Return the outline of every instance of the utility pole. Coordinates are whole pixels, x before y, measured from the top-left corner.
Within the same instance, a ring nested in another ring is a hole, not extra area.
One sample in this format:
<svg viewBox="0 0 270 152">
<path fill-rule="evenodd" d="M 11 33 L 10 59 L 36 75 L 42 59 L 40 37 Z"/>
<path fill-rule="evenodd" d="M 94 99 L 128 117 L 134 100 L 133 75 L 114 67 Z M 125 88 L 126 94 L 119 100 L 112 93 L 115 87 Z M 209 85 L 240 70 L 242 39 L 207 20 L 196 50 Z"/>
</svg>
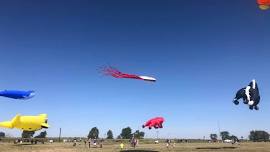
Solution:
<svg viewBox="0 0 270 152">
<path fill-rule="evenodd" d="M 221 133 L 220 129 L 220 125 L 219 120 L 217 126 L 218 124 L 218 129 L 220 140 L 221 138 L 222 140 L 221 135 L 220 133 Z"/>
<path fill-rule="evenodd" d="M 61 140 L 61 129 L 60 127 L 59 134 L 59 143 Z"/>
</svg>

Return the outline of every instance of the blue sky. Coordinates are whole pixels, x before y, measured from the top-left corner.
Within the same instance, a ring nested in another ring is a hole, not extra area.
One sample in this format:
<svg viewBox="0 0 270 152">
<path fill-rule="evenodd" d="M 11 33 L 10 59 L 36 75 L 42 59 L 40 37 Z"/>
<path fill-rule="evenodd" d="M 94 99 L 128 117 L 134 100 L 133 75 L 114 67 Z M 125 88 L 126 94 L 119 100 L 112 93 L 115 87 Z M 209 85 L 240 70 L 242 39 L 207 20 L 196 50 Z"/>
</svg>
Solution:
<svg viewBox="0 0 270 152">
<path fill-rule="evenodd" d="M 157 116 L 163 116 L 166 120 L 163 129 L 159 130 L 159 137 L 198 138 L 209 137 L 209 133 L 218 133 L 218 121 L 222 130 L 228 130 L 234 135 L 247 137 L 250 130 L 259 129 L 270 131 L 269 127 L 270 99 L 270 74 L 269 70 L 270 62 L 270 29 L 270 12 L 258 10 L 255 0 L 225 0 L 221 1 L 211 0 L 172 0 L 168 1 L 152 0 L 122 0 L 114 1 L 96 0 L 90 1 L 86 0 L 28 1 L 13 0 L 0 2 L 0 49 L 1 53 L 0 68 L 0 89 L 36 90 L 36 96 L 30 100 L 22 101 L 5 98 L 0 98 L 1 109 L 0 120 L 9 120 L 18 113 L 26 115 L 33 115 L 41 113 L 48 113 L 51 127 L 48 131 L 49 136 L 57 136 L 59 128 L 62 128 L 63 136 L 86 136 L 91 128 L 97 126 L 103 137 L 108 129 L 112 129 L 116 137 L 123 127 L 131 126 L 134 130 L 140 128 L 143 122 L 150 118 Z M 250 111 L 246 105 L 234 106 L 232 100 L 236 91 L 250 82 L 254 78 L 258 81 L 261 93 L 260 111 Z M 158 81 L 154 84 L 136 80 L 118 79 L 103 76 L 96 70 L 102 65 L 112 65 L 125 72 L 156 77 Z M 15 130 L 0 129 L 10 135 L 15 136 L 19 135 L 21 131 Z M 156 130 L 144 130 L 147 137 L 155 137 Z"/>
</svg>

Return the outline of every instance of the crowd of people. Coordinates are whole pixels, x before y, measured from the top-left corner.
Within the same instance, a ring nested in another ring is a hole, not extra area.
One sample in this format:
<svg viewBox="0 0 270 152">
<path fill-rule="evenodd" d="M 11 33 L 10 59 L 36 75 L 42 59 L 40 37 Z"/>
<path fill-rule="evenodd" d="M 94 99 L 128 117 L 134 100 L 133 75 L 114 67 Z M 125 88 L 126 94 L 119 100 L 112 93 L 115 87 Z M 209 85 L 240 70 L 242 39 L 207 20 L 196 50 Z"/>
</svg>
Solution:
<svg viewBox="0 0 270 152">
<path fill-rule="evenodd" d="M 97 147 L 101 148 L 103 147 L 103 145 L 104 139 L 99 139 L 101 140 L 96 139 L 92 139 L 90 137 L 88 140 L 86 139 L 83 141 L 86 148 L 88 145 L 89 148 L 93 147 L 94 148 L 99 148 Z M 83 140 L 79 139 L 81 140 L 73 139 L 73 145 L 74 147 L 77 146 L 77 142 L 81 142 Z"/>
<path fill-rule="evenodd" d="M 90 148 L 103 148 L 104 139 L 90 139 L 92 138 L 83 140 L 84 146 Z M 137 147 L 139 143 L 139 139 L 133 137 L 129 140 L 130 146 L 130 147 L 135 148 Z M 175 148 L 175 142 L 171 141 L 173 140 L 168 139 L 164 142 L 166 143 L 166 147 L 167 149 L 171 148 Z M 77 146 L 78 141 L 79 143 L 83 141 L 81 140 L 73 139 L 73 145 L 74 147 Z M 123 150 L 125 147 L 125 145 L 123 141 L 121 141 L 120 145 L 119 145 L 121 150 Z M 155 144 L 157 144 L 160 142 L 156 142 L 155 140 Z"/>
</svg>

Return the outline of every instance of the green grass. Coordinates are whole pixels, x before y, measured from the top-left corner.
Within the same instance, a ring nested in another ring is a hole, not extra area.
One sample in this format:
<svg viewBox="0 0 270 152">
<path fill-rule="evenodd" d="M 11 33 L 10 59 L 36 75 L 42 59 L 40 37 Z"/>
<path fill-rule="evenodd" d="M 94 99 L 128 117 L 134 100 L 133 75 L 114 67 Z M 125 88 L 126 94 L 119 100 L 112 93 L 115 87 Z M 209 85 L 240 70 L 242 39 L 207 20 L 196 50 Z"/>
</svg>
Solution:
<svg viewBox="0 0 270 152">
<path fill-rule="evenodd" d="M 126 144 L 124 150 L 133 150 L 133 152 L 141 152 L 139 151 L 148 152 L 154 151 L 165 152 L 230 152 L 228 151 L 237 152 L 270 152 L 270 142 L 262 142 L 260 143 L 241 143 L 240 145 L 236 145 L 221 143 L 180 143 L 176 144 L 174 148 L 171 146 L 168 150 L 165 143 L 155 144 L 141 144 L 134 150 L 133 148 Z M 0 143 L 0 152 L 119 152 L 120 148 L 119 144 L 104 145 L 103 148 L 89 148 L 82 143 L 80 143 L 75 147 L 72 146 L 72 143 L 58 143 L 48 144 L 50 143 L 33 145 L 27 144 L 18 144 L 16 145 L 12 143 Z"/>
</svg>

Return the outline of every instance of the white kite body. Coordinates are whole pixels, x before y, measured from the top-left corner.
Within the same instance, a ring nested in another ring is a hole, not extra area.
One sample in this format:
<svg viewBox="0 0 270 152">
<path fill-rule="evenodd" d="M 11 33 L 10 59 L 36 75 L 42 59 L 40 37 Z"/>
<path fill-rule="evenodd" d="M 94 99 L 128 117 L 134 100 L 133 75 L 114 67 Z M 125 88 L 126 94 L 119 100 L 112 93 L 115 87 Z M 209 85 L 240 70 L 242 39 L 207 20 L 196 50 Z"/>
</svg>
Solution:
<svg viewBox="0 0 270 152">
<path fill-rule="evenodd" d="M 152 77 L 146 76 L 138 76 L 142 79 L 148 81 L 156 81 L 156 79 Z"/>
</svg>

